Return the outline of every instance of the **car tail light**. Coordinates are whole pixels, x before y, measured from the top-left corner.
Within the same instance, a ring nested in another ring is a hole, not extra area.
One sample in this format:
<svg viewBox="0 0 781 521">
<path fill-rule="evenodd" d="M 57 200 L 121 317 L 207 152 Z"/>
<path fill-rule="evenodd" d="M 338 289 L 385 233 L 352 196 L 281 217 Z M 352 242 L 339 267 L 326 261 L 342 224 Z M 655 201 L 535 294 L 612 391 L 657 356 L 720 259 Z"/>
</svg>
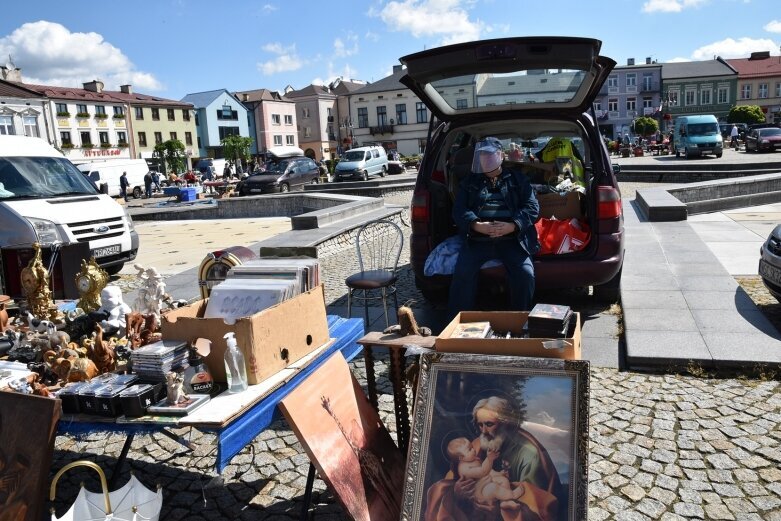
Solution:
<svg viewBox="0 0 781 521">
<path fill-rule="evenodd" d="M 599 186 L 597 189 L 597 202 L 598 206 L 597 211 L 597 215 L 599 219 L 612 219 L 620 216 L 622 212 L 621 199 L 618 190 L 613 187 L 607 186 Z"/>
<path fill-rule="evenodd" d="M 446 182 L 445 177 L 444 171 L 440 170 L 434 170 L 431 175 L 431 180 L 434 181 L 444 184 Z"/>
<path fill-rule="evenodd" d="M 410 208 L 411 219 L 413 223 L 428 223 L 430 216 L 430 209 L 431 201 L 430 192 L 424 188 L 417 188 L 412 197 Z"/>
</svg>

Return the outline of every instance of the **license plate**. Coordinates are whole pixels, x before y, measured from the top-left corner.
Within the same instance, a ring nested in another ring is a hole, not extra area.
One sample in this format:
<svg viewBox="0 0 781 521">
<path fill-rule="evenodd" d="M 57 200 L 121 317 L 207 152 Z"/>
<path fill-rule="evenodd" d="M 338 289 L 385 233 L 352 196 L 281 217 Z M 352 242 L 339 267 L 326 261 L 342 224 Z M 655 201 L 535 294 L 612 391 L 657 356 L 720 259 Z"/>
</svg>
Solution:
<svg viewBox="0 0 781 521">
<path fill-rule="evenodd" d="M 91 256 L 97 258 L 118 254 L 120 253 L 120 245 L 106 246 L 108 247 L 96 248 L 91 251 Z"/>
<path fill-rule="evenodd" d="M 760 260 L 759 270 L 759 274 L 763 277 L 781 286 L 781 269 L 769 264 L 766 261 Z"/>
</svg>

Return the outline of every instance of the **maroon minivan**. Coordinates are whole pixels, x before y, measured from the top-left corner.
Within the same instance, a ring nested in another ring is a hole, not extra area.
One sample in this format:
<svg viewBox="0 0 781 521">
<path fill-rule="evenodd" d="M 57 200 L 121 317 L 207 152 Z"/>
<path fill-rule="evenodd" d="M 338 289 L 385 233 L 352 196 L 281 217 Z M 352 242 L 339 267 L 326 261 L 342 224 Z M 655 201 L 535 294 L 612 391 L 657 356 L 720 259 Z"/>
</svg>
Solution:
<svg viewBox="0 0 781 521">
<path fill-rule="evenodd" d="M 624 251 L 624 231 L 621 198 L 613 168 L 598 126 L 593 102 L 616 62 L 600 54 L 601 42 L 595 39 L 564 37 L 520 37 L 471 42 L 431 49 L 400 58 L 407 72 L 400 80 L 425 103 L 432 113 L 426 150 L 420 168 L 411 205 L 412 234 L 410 259 L 418 287 L 427 298 L 438 300 L 445 295 L 450 284 L 450 275 L 426 275 L 424 267 L 429 256 L 436 246 L 458 232 L 450 214 L 460 181 L 470 172 L 474 142 L 486 136 L 499 137 L 506 149 L 528 157 L 541 149 L 551 138 L 565 138 L 576 149 L 582 163 L 585 180 L 580 189 L 581 218 L 592 230 L 586 245 L 576 251 L 535 255 L 536 285 L 539 290 L 593 287 L 593 293 L 600 300 L 615 302 L 618 298 Z M 530 180 L 538 193 L 549 190 L 535 168 L 522 161 L 508 164 L 530 175 Z M 483 271 L 488 278 L 504 277 L 502 266 Z"/>
</svg>

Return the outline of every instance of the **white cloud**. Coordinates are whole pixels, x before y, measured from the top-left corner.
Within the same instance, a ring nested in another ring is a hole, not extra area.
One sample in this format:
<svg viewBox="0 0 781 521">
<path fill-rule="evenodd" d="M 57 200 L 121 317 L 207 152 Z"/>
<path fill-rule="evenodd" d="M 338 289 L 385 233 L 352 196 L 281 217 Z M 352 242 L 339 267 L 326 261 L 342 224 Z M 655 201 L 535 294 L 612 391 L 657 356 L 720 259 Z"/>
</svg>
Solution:
<svg viewBox="0 0 781 521">
<path fill-rule="evenodd" d="M 779 33 L 781 33 L 781 20 L 773 20 L 767 24 L 763 27 L 764 30 L 768 32 Z"/>
<path fill-rule="evenodd" d="M 301 59 L 297 54 L 295 44 L 288 46 L 284 46 L 278 42 L 265 44 L 262 48 L 266 52 L 277 55 L 274 59 L 261 63 L 257 64 L 258 69 L 265 75 L 272 75 L 277 73 L 298 70 L 305 64 L 305 60 Z"/>
<path fill-rule="evenodd" d="M 84 33 L 71 32 L 61 24 L 42 20 L 24 24 L 8 35 L 0 38 L 0 56 L 7 57 L 10 53 L 16 66 L 20 68 L 25 82 L 61 86 L 81 87 L 83 83 L 96 79 L 103 80 L 106 90 L 117 90 L 119 85 L 131 84 L 140 91 L 149 90 L 163 90 L 163 85 L 151 73 L 138 71 L 128 57 L 119 49 L 104 40 L 103 36 L 96 32 Z"/>
<path fill-rule="evenodd" d="M 692 8 L 706 3 L 710 0 L 647 0 L 643 5 L 641 10 L 646 13 L 661 12 L 671 12 L 675 13 L 680 12 L 685 9 Z"/>
<path fill-rule="evenodd" d="M 270 4 L 264 4 L 261 9 L 263 13 L 270 13 L 278 10 L 278 7 L 274 5 Z"/>
<path fill-rule="evenodd" d="M 334 42 L 334 53 L 336 57 L 345 57 L 353 55 L 358 52 L 358 37 L 353 33 L 347 33 L 346 42 L 340 38 L 336 38 Z"/>
<path fill-rule="evenodd" d="M 723 58 L 735 58 L 748 57 L 753 51 L 768 51 L 775 52 L 778 48 L 778 44 L 769 39 L 755 39 L 744 37 L 737 39 L 729 38 L 708 44 L 697 49 L 692 54 L 692 59 L 697 60 L 706 60 L 713 59 L 714 56 L 720 56 Z"/>
<path fill-rule="evenodd" d="M 311 83 L 317 85 L 327 85 L 334 81 L 335 79 L 340 78 L 346 81 L 357 78 L 357 70 L 353 68 L 348 64 L 345 64 L 339 71 L 335 68 L 332 62 L 328 62 L 328 71 L 326 79 L 319 77 L 314 78 Z"/>
<path fill-rule="evenodd" d="M 367 31 L 364 37 L 368 40 L 375 42 L 379 41 L 380 36 L 376 33 L 371 31 Z"/>
<path fill-rule="evenodd" d="M 410 32 L 415 38 L 428 37 L 440 37 L 442 45 L 480 39 L 480 32 L 487 29 L 486 24 L 479 20 L 471 21 L 467 11 L 462 5 L 471 6 L 471 2 L 459 0 L 395 0 L 387 3 L 379 13 L 371 9 L 369 14 L 380 17 L 390 30 Z"/>
</svg>

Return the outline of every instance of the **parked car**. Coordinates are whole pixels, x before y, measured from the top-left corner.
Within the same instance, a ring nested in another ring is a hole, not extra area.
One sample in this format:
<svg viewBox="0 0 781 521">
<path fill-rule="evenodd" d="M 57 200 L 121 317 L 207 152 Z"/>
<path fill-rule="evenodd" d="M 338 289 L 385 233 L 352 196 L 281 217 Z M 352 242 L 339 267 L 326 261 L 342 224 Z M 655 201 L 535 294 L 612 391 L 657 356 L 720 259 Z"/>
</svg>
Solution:
<svg viewBox="0 0 781 521">
<path fill-rule="evenodd" d="M 760 249 L 759 273 L 764 284 L 772 295 L 781 303 L 781 225 L 777 225 L 772 231 L 765 242 Z"/>
<path fill-rule="evenodd" d="M 781 150 L 781 128 L 773 126 L 765 126 L 767 127 L 754 128 L 750 129 L 747 134 L 745 140 L 745 148 L 746 152 L 760 152 L 765 151 L 770 152 L 776 150 Z"/>
<path fill-rule="evenodd" d="M 252 174 L 237 184 L 236 191 L 241 195 L 247 195 L 280 192 L 288 192 L 294 187 L 318 183 L 320 172 L 318 165 L 311 159 L 307 157 L 283 158 L 266 164 L 266 170 L 260 173 Z"/>
<path fill-rule="evenodd" d="M 336 181 L 347 179 L 357 178 L 363 180 L 368 180 L 370 176 L 378 174 L 383 178 L 388 172 L 388 160 L 386 151 L 381 146 L 366 146 L 352 149 L 344 153 L 336 167 L 334 175 Z"/>
<path fill-rule="evenodd" d="M 408 72 L 401 79 L 427 106 L 433 115 L 427 143 L 411 203 L 411 222 L 410 259 L 418 287 L 427 298 L 438 300 L 445 295 L 450 283 L 450 275 L 425 275 L 425 262 L 434 248 L 457 232 L 452 216 L 453 201 L 461 179 L 470 173 L 474 143 L 485 136 L 495 136 L 507 147 L 510 142 L 522 143 L 525 149 L 541 146 L 553 137 L 568 138 L 581 157 L 586 179 L 582 208 L 592 234 L 583 249 L 570 253 L 535 255 L 536 287 L 541 290 L 593 286 L 597 298 L 613 301 L 617 300 L 624 254 L 624 228 L 620 192 L 610 159 L 598 127 L 593 101 L 615 64 L 612 59 L 599 55 L 601 41 L 593 39 L 564 37 L 522 37 L 471 42 L 431 49 L 400 58 Z M 468 100 L 466 109 L 451 93 L 456 92 L 461 82 L 465 89 L 481 85 L 473 94 L 478 106 Z M 501 287 L 505 274 L 502 267 L 483 271 L 482 275 Z M 544 181 L 522 163 L 513 164 L 529 175 L 533 185 L 541 191 Z"/>
</svg>

